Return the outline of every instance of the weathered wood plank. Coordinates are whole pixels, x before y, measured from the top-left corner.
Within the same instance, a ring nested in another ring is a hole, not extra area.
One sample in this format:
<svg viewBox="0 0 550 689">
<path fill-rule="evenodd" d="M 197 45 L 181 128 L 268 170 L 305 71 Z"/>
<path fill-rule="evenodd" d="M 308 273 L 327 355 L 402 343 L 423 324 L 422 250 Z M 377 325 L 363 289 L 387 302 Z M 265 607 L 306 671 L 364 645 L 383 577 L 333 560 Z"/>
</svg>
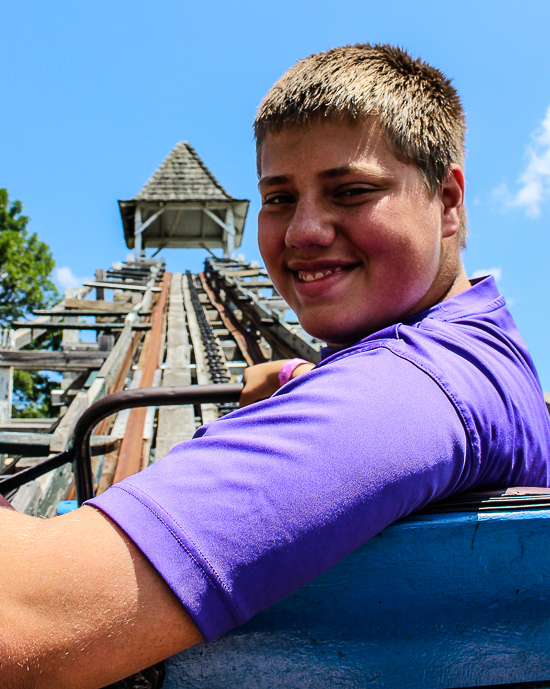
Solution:
<svg viewBox="0 0 550 689">
<path fill-rule="evenodd" d="M 27 419 L 23 418 L 11 418 L 5 423 L 0 423 L 0 431 L 40 432 L 48 432 L 48 430 L 57 419 L 58 418 L 31 418 Z"/>
<path fill-rule="evenodd" d="M 161 293 L 153 309 L 151 330 L 147 333 L 138 363 L 138 368 L 143 370 L 140 387 L 148 387 L 152 385 L 164 341 L 163 335 L 164 331 L 165 313 L 168 297 L 170 273 L 165 273 Z M 143 430 L 146 413 L 146 408 L 133 408 L 130 413 L 127 431 L 122 443 L 114 479 L 115 483 L 137 472 L 141 469 L 143 458 Z"/>
<path fill-rule="evenodd" d="M 20 454 L 25 456 L 40 457 L 48 456 L 50 453 L 50 448 L 53 438 L 53 434 L 44 433 L 9 431 L 0 431 L 0 452 L 11 455 L 16 455 Z M 116 443 L 120 442 L 120 438 L 111 436 L 97 435 L 91 436 L 91 445 L 94 450 L 93 454 L 98 454 L 103 451 L 104 452 L 112 451 Z"/>
<path fill-rule="evenodd" d="M 42 491 L 41 486 L 38 480 L 34 480 L 21 487 L 10 501 L 12 505 L 17 511 L 34 516 L 37 508 L 42 498 Z"/>
<path fill-rule="evenodd" d="M 117 342 L 106 358 L 96 378 L 87 393 L 82 391 L 77 394 L 53 435 L 52 442 L 50 447 L 52 452 L 62 452 L 67 448 L 72 439 L 74 428 L 78 419 L 88 406 L 92 404 L 107 392 L 116 377 L 118 371 L 124 360 L 133 337 L 132 326 L 139 317 L 139 311 L 149 307 L 151 300 L 156 270 L 148 284 L 147 290 L 139 303 L 135 304 L 125 319 L 125 326 Z"/>
<path fill-rule="evenodd" d="M 40 328 L 47 330 L 93 330 L 97 331 L 102 330 L 122 330 L 124 326 L 124 323 L 111 322 L 103 323 L 89 323 L 60 322 L 56 323 L 44 323 L 40 324 Z M 150 324 L 144 323 L 134 323 L 131 327 L 135 330 L 147 330 L 151 328 Z M 29 325 L 24 322 L 16 322 L 12 325 L 17 328 L 25 326 Z"/>
<path fill-rule="evenodd" d="M 101 300 L 66 299 L 65 300 L 65 307 L 68 309 L 73 309 L 94 311 L 117 312 L 122 312 L 129 313 L 133 306 L 130 302 L 116 302 Z"/>
<path fill-rule="evenodd" d="M 152 297 L 152 292 L 148 290 L 139 303 L 135 304 L 125 319 L 125 326 L 117 341 L 100 370 L 96 379 L 88 391 L 88 404 L 91 405 L 98 399 L 109 392 L 114 384 L 119 379 L 119 375 L 128 355 L 130 349 L 137 345 L 131 326 L 137 319 L 142 311 L 148 309 L 150 305 Z M 154 285 L 154 275 L 149 284 Z"/>
<path fill-rule="evenodd" d="M 88 351 L 34 351 L 0 350 L 0 368 L 12 367 L 18 370 L 41 370 L 64 371 L 83 371 L 89 369 L 100 369 L 109 353 L 96 350 Z"/>
<path fill-rule="evenodd" d="M 88 282 L 84 283 L 84 286 L 94 288 L 100 287 L 117 290 L 134 291 L 144 292 L 149 289 L 154 292 L 160 292 L 162 288 L 158 287 L 147 287 L 147 285 L 140 285 L 132 283 L 98 282 Z"/>
<path fill-rule="evenodd" d="M 39 328 L 38 325 L 43 322 L 50 322 L 50 316 L 42 316 L 34 320 L 32 329 L 27 327 L 16 330 L 11 337 L 12 342 L 11 346 L 18 350 L 29 344 L 32 340 L 37 338 L 43 334 L 45 330 Z M 76 301 L 81 301 L 92 289 L 85 286 L 81 288 L 71 288 Z M 62 300 L 52 308 L 52 312 L 65 309 L 65 300 Z M 51 318 L 55 318 L 55 314 L 51 313 Z"/>
<path fill-rule="evenodd" d="M 253 277 L 263 275 L 267 276 L 268 274 L 266 270 L 261 268 L 256 269 L 246 269 L 236 270 L 228 269 L 223 272 L 232 277 L 238 278 L 245 277 Z"/>
<path fill-rule="evenodd" d="M 33 313 L 37 315 L 45 315 L 50 314 L 59 317 L 90 316 L 103 317 L 126 316 L 129 312 L 130 308 L 123 310 L 112 310 L 88 309 L 89 310 L 79 308 L 77 311 L 69 309 L 68 310 L 53 312 L 47 309 L 41 310 L 34 310 Z M 151 315 L 150 311 L 145 312 L 140 312 L 140 316 Z M 87 304 L 88 302 L 83 301 L 82 304 Z M 112 302 L 116 307 L 117 303 Z"/>
<path fill-rule="evenodd" d="M 73 431 L 77 421 L 88 406 L 88 397 L 85 391 L 79 391 L 63 417 L 60 423 L 53 433 L 50 445 L 51 452 L 56 453 L 60 453 L 67 449 L 72 438 Z"/>
<path fill-rule="evenodd" d="M 272 288 L 274 284 L 269 280 L 256 280 L 246 281 L 241 281 L 241 285 L 249 289 L 253 289 Z"/>
<path fill-rule="evenodd" d="M 154 423 L 158 407 L 148 407 L 146 413 L 143 431 L 143 440 L 141 469 L 145 469 L 150 464 L 151 456 L 151 451 L 154 433 Z M 152 387 L 159 387 L 162 379 L 163 373 L 162 369 L 157 369 L 154 376 Z"/>
<path fill-rule="evenodd" d="M 120 450 L 120 445 L 117 449 L 106 454 L 104 463 L 98 483 L 96 494 L 98 495 L 105 491 L 112 485 L 114 478 Z M 130 409 L 124 409 L 117 413 L 111 433 L 112 438 L 122 439 L 125 435 L 130 413 Z M 139 388 L 143 372 L 140 370 L 136 370 L 127 389 L 134 389 Z"/>
<path fill-rule="evenodd" d="M 13 384 L 13 367 L 7 367 L 3 368 L 0 368 L 0 423 L 8 423 L 11 417 L 12 402 Z"/>
<path fill-rule="evenodd" d="M 182 273 L 174 273 L 171 279 L 167 323 L 167 344 L 166 363 L 163 379 L 163 386 L 186 386 L 191 384 L 190 361 L 190 347 L 187 329 L 185 322 L 185 313 L 183 304 Z M 194 407 L 190 405 L 160 407 L 159 414 L 155 454 L 156 460 L 167 454 L 176 444 L 192 437 L 195 431 Z"/>
<path fill-rule="evenodd" d="M 202 340 L 198 323 L 193 305 L 189 288 L 187 276 L 183 276 L 182 286 L 189 333 L 191 337 L 195 357 L 197 382 L 200 386 L 212 383 L 208 370 L 204 346 Z M 208 423 L 217 419 L 218 415 L 216 404 L 202 404 L 201 409 L 202 419 L 203 423 Z"/>
<path fill-rule="evenodd" d="M 98 268 L 95 272 L 96 281 L 100 283 L 106 281 L 106 271 L 102 268 Z M 104 289 L 101 287 L 96 287 L 96 300 L 104 300 L 105 296 Z"/>
</svg>

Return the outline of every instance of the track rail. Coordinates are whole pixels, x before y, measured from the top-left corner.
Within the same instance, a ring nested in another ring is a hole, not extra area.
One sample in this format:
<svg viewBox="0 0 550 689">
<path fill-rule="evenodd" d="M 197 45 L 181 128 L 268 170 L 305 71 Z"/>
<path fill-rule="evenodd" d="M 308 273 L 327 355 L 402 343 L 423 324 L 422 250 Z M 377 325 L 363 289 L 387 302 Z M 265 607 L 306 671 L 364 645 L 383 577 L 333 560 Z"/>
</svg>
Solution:
<svg viewBox="0 0 550 689">
<path fill-rule="evenodd" d="M 210 288 L 229 310 L 241 312 L 248 331 L 259 341 L 262 337 L 272 346 L 274 358 L 289 358 L 300 357 L 317 364 L 320 360 L 320 342 L 310 337 L 297 325 L 292 326 L 285 320 L 283 311 L 289 307 L 280 297 L 262 297 L 261 290 L 274 290 L 272 283 L 268 279 L 245 281 L 251 278 L 267 275 L 263 269 L 247 269 L 230 262 L 207 259 L 205 263 L 205 276 Z"/>
</svg>

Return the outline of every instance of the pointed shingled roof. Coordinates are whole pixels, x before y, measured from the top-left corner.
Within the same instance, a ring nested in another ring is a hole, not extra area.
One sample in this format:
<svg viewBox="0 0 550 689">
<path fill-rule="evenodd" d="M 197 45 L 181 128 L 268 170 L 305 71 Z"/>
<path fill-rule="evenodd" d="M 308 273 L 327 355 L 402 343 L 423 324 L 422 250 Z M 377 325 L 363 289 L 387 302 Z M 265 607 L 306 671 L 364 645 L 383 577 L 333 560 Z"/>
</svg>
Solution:
<svg viewBox="0 0 550 689">
<path fill-rule="evenodd" d="M 240 246 L 249 204 L 249 200 L 237 199 L 228 194 L 188 142 L 180 140 L 134 198 L 118 201 L 126 244 L 130 249 L 134 248 L 136 210 L 140 208 L 141 220 L 144 224 L 156 214 L 141 235 L 143 248 L 175 248 L 202 247 L 206 244 L 210 248 L 225 247 L 227 239 L 222 229 L 211 216 L 216 214 L 223 223 L 227 209 L 232 209 L 235 232 L 234 243 L 235 249 Z"/>
<path fill-rule="evenodd" d="M 185 141 L 180 141 L 168 155 L 133 200 L 138 201 L 178 201 L 235 200 L 226 191 L 205 165 L 191 145 Z"/>
</svg>

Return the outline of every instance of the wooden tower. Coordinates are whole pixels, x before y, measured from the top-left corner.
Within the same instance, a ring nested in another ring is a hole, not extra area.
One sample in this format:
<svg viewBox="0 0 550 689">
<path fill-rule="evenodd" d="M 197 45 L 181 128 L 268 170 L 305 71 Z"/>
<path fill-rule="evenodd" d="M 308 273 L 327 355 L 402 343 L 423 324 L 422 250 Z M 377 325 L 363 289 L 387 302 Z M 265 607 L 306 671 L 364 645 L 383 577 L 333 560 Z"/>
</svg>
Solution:
<svg viewBox="0 0 550 689">
<path fill-rule="evenodd" d="M 118 201 L 122 219 L 126 244 L 129 249 L 135 249 L 136 259 L 143 258 L 145 249 L 150 248 L 160 250 L 164 248 L 222 248 L 226 257 L 231 258 L 234 251 L 241 243 L 249 201 L 235 199 L 227 193 L 188 142 L 182 141 L 176 145 L 134 199 Z"/>
</svg>

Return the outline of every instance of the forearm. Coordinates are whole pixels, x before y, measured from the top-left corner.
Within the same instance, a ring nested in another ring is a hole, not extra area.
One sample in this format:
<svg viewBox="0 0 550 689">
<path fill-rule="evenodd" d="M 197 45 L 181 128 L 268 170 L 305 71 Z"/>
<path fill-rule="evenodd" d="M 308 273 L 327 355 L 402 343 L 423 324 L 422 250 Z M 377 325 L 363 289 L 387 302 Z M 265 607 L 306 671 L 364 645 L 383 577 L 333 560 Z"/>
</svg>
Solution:
<svg viewBox="0 0 550 689">
<path fill-rule="evenodd" d="M 279 374 L 284 365 L 291 360 L 277 360 L 255 365 L 246 369 L 243 378 L 245 385 L 241 395 L 240 404 L 241 408 L 257 401 L 270 397 L 281 385 Z M 315 364 L 305 362 L 294 366 L 290 378 L 292 379 L 314 368 Z"/>
<path fill-rule="evenodd" d="M 0 571 L 0 687 L 39 687 L 43 689 L 74 686 L 83 689 L 105 686 L 202 639 L 181 606 L 139 550 L 95 510 L 85 507 L 69 515 L 46 521 L 37 520 L 15 513 L 0 513 L 0 537 L 4 563 L 11 563 Z"/>
</svg>

